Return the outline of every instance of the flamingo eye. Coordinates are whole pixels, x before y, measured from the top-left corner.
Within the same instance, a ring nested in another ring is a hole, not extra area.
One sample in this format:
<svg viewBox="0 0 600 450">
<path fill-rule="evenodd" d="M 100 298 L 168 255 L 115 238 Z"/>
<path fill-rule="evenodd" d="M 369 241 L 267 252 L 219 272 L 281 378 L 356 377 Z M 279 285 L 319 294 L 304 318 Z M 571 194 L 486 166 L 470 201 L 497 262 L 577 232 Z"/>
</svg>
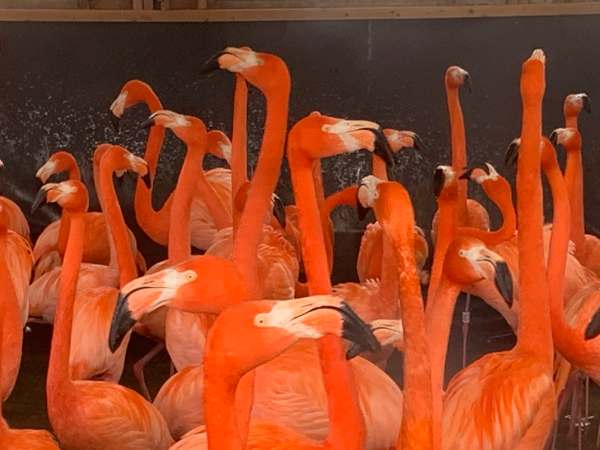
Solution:
<svg viewBox="0 0 600 450">
<path fill-rule="evenodd" d="M 460 250 L 459 251 L 459 256 L 464 257 L 466 256 L 466 251 L 462 249 Z"/>
<path fill-rule="evenodd" d="M 191 270 L 187 270 L 184 275 L 186 280 L 188 281 L 192 281 L 196 279 L 196 275 L 197 276 L 195 272 Z"/>
</svg>

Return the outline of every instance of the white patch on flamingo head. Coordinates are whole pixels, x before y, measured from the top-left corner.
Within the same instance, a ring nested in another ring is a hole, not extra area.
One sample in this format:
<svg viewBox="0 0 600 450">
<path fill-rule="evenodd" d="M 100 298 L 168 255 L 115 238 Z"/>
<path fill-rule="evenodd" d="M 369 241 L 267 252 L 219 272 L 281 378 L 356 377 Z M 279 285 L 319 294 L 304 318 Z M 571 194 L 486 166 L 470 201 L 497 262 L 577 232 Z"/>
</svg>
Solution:
<svg viewBox="0 0 600 450">
<path fill-rule="evenodd" d="M 371 208 L 379 197 L 378 185 L 384 181 L 373 175 L 370 175 L 365 177 L 361 180 L 359 188 L 357 193 L 357 197 L 362 207 L 367 208 Z"/>
<path fill-rule="evenodd" d="M 127 97 L 127 91 L 122 91 L 113 102 L 110 107 L 110 110 L 114 116 L 120 118 L 124 115 L 126 101 Z"/>
</svg>

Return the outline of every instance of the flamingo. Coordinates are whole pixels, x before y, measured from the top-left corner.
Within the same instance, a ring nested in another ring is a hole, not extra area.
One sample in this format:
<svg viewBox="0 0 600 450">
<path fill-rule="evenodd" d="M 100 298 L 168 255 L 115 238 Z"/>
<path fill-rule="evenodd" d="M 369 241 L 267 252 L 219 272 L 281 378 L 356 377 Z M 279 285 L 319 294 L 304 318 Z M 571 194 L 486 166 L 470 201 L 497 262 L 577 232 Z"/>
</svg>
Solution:
<svg viewBox="0 0 600 450">
<path fill-rule="evenodd" d="M 66 244 L 69 220 L 68 216 L 63 212 L 60 219 L 48 225 L 39 236 L 34 247 L 34 259 L 36 263 L 34 280 L 38 278 L 55 267 L 59 267 Z M 88 212 L 85 217 L 87 222 L 86 231 L 86 244 L 84 252 L 84 261 L 96 264 L 108 265 L 110 261 L 110 240 L 108 234 L 104 215 L 100 212 Z M 68 179 L 81 180 L 80 170 L 74 157 L 68 151 L 62 150 L 52 154 L 46 163 L 37 170 L 36 177 L 45 184 L 52 175 L 68 171 Z M 137 249 L 136 239 L 132 231 L 128 229 L 132 248 L 136 253 L 136 262 L 141 271 L 146 271 L 145 262 L 143 257 Z M 99 158 L 94 158 L 94 174 L 98 171 Z M 32 316 L 39 316 L 34 308 Z"/>
<path fill-rule="evenodd" d="M 47 201 L 56 203 L 69 210 L 71 221 L 67 246 L 63 262 L 63 272 L 60 285 L 60 296 L 55 319 L 49 365 L 46 383 L 48 416 L 51 424 L 60 442 L 65 448 L 86 450 L 112 448 L 127 450 L 167 449 L 173 442 L 163 418 L 152 406 L 137 393 L 120 385 L 99 381 L 72 380 L 69 374 L 69 365 L 74 307 L 78 269 L 82 258 L 85 221 L 83 217 L 87 209 L 88 200 L 86 188 L 80 181 L 71 180 L 50 186 L 45 190 Z"/>
<path fill-rule="evenodd" d="M 328 408 L 331 426 L 324 442 L 319 442 L 275 422 L 253 422 L 246 431 L 237 419 L 235 392 L 244 375 L 265 362 L 274 358 L 303 338 L 313 340 L 328 335 L 347 337 L 361 347 L 376 350 L 378 343 L 365 323 L 339 298 L 329 295 L 321 295 L 284 301 L 257 301 L 245 302 L 228 308 L 218 317 L 209 334 L 205 364 L 205 383 L 207 387 L 205 398 L 207 440 L 202 444 L 195 435 L 173 447 L 183 449 L 200 448 L 219 449 L 241 449 L 245 448 L 264 449 L 282 448 L 291 449 L 327 449 L 345 445 L 348 431 L 348 419 L 344 409 L 344 399 L 335 391 L 328 394 Z M 251 343 L 253 348 L 252 352 L 241 351 L 245 343 Z M 223 358 L 222 354 L 230 354 L 232 358 Z M 363 445 L 359 440 L 355 445 Z M 224 378 L 223 373 L 231 374 Z"/>
<path fill-rule="evenodd" d="M 22 237 L 30 244 L 30 232 L 29 225 L 25 216 L 20 207 L 12 200 L 4 196 L 0 196 L 0 204 L 3 206 L 7 216 L 7 225 L 8 229 L 16 233 Z M 0 170 L 5 169 L 4 163 L 0 160 Z"/>
<path fill-rule="evenodd" d="M 414 253 L 414 215 L 409 194 L 401 184 L 383 181 L 373 176 L 363 178 L 358 194 L 359 200 L 363 207 L 373 207 L 384 232 L 391 242 L 396 260 L 393 266 L 398 272 L 399 284 L 398 293 L 402 318 L 404 339 L 403 392 L 405 400 L 402 416 L 401 429 L 396 446 L 397 449 L 429 449 L 438 448 L 434 435 L 433 428 L 434 395 L 431 382 L 431 357 L 425 333 L 425 314 Z"/>
<path fill-rule="evenodd" d="M 544 266 L 542 193 L 540 175 L 541 109 L 545 86 L 545 56 L 542 50 L 535 50 L 523 65 L 521 77 L 521 91 L 523 110 L 521 141 L 517 177 L 517 211 L 519 222 L 519 265 L 521 269 L 519 278 L 520 320 L 516 346 L 508 351 L 488 354 L 468 366 L 453 377 L 448 386 L 444 401 L 442 436 L 444 448 L 494 449 L 515 448 L 529 449 L 543 447 L 554 418 L 555 408 L 554 390 L 552 381 L 553 351 L 548 300 L 548 288 Z"/>
<path fill-rule="evenodd" d="M 137 223 L 152 240 L 161 245 L 166 245 L 168 241 L 173 192 L 167 199 L 159 211 L 154 211 L 152 204 L 152 189 L 140 179 L 136 187 L 134 203 Z M 119 94 L 110 106 L 114 125 L 118 128 L 118 124 L 127 109 L 141 103 L 145 104 L 151 113 L 155 113 L 163 108 L 158 96 L 148 84 L 139 80 L 129 80 L 122 88 Z M 191 208 L 192 234 L 192 246 L 205 251 L 211 244 L 218 229 L 223 228 L 223 223 L 214 222 L 222 216 L 213 217 L 201 193 L 202 186 L 198 186 L 194 195 Z M 205 172 L 206 180 L 229 211 L 230 217 L 231 191 L 231 170 L 222 168 L 215 168 Z M 152 126 L 149 133 L 144 158 L 148 163 L 150 181 L 155 179 L 161 148 L 164 140 L 165 128 L 160 126 Z M 214 132 L 209 136 L 208 151 L 216 156 L 229 162 L 231 157 L 231 142 L 223 133 Z M 228 224 L 231 225 L 231 218 L 227 218 Z"/>
<path fill-rule="evenodd" d="M 7 359 L 13 359 L 13 353 L 21 354 L 21 346 L 14 347 L 9 335 L 10 330 L 5 330 L 5 326 L 13 322 L 19 322 L 18 301 L 15 288 L 9 268 L 9 261 L 6 257 L 9 251 L 9 242 L 12 231 L 8 230 L 9 216 L 0 202 L 0 283 L 2 287 L 2 307 L 0 311 L 0 334 L 2 338 L 0 348 L 0 375 L 4 385 L 7 376 L 4 370 Z M 2 414 L 2 404 L 5 399 L 0 399 L 0 447 L 6 449 L 51 450 L 60 450 L 50 432 L 43 430 L 10 429 Z"/>
<path fill-rule="evenodd" d="M 254 377 L 255 388 L 252 412 L 253 420 L 269 420 L 289 426 L 314 439 L 324 439 L 327 432 L 326 389 L 338 390 L 343 379 L 336 373 L 340 368 L 321 373 L 317 348 L 307 343 L 295 346 L 274 360 L 257 369 L 254 376 L 247 376 L 238 390 L 242 410 Z M 139 278 L 122 288 L 121 297 L 113 318 L 110 343 L 111 347 L 118 345 L 121 337 L 143 315 L 163 305 L 192 312 L 217 313 L 232 303 L 248 297 L 247 288 L 233 262 L 228 266 L 223 258 L 201 256 L 182 263 L 173 268 Z M 362 358 L 351 360 L 352 377 L 356 379 L 362 414 L 355 417 L 356 427 L 351 434 L 363 433 L 363 416 L 366 423 L 367 434 L 366 449 L 389 448 L 395 443 L 399 429 L 399 413 L 402 403 L 401 391 L 386 374 Z M 312 156 L 343 153 L 364 148 L 383 154 L 380 138 L 375 146 L 374 134 L 379 127 L 372 122 L 343 120 L 314 113 L 297 123 L 288 140 L 288 150 L 301 157 L 299 144 L 303 143 Z M 315 257 L 315 251 L 321 248 L 315 231 L 307 233 L 302 221 L 303 235 L 312 245 L 303 245 L 305 260 L 323 263 L 328 274 L 326 256 L 321 260 Z M 349 403 L 345 409 L 349 412 L 356 396 L 344 395 Z M 310 209 L 311 214 L 319 225 L 319 212 Z M 312 170 L 312 165 L 309 161 L 302 168 Z M 195 422 L 186 429 L 190 430 L 201 424 Z M 310 263 L 307 267 L 309 279 L 312 273 Z M 296 402 L 281 401 L 291 396 Z M 303 202 L 298 203 L 302 218 Z M 204 292 L 200 298 L 197 292 Z M 196 392 L 200 395 L 201 387 Z"/>
</svg>

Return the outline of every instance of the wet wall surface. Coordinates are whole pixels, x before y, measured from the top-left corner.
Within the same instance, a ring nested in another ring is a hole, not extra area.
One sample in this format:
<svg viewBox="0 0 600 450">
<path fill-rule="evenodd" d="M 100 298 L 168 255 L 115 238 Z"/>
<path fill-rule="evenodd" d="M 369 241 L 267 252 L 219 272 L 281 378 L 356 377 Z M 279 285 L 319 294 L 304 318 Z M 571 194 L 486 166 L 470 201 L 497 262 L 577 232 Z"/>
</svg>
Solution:
<svg viewBox="0 0 600 450">
<path fill-rule="evenodd" d="M 153 86 L 166 108 L 201 117 L 210 128 L 218 128 L 230 134 L 233 76 L 224 72 L 207 79 L 200 75 L 200 67 L 209 56 L 229 45 L 245 45 L 282 56 L 288 64 L 293 80 L 289 120 L 291 124 L 314 110 L 341 117 L 374 119 L 386 127 L 415 130 L 423 137 L 428 149 L 420 153 L 408 151 L 400 154 L 394 176 L 406 184 L 414 199 L 418 222 L 427 229 L 435 204 L 430 187 L 430 176 L 435 165 L 449 162 L 448 123 L 442 76 L 448 66 L 456 63 L 472 73 L 473 94 L 462 94 L 470 161 L 477 163 L 490 161 L 501 167 L 503 151 L 520 130 L 520 102 L 518 84 L 521 63 L 535 47 L 542 47 L 547 53 L 547 90 L 544 107 L 544 129 L 547 133 L 562 124 L 562 101 L 567 93 L 584 91 L 600 100 L 600 47 L 592 43 L 600 42 L 600 16 L 384 21 L 155 24 L 1 23 L 0 30 L 0 155 L 8 169 L 2 176 L 4 193 L 28 208 L 39 185 L 33 174 L 54 150 L 65 147 L 76 154 L 86 181 L 90 181 L 90 156 L 95 145 L 104 142 L 121 143 L 137 154 L 142 154 L 147 132 L 138 128 L 148 112 L 141 105 L 126 114 L 120 135 L 110 127 L 108 108 L 126 80 L 138 77 Z M 586 209 L 588 221 L 600 229 L 600 217 L 593 206 L 600 202 L 600 194 L 593 181 L 600 159 L 597 149 L 600 143 L 599 112 L 580 120 L 584 136 L 586 175 Z M 170 133 L 160 160 L 155 200 L 159 205 L 174 185 L 183 155 L 183 146 Z M 351 155 L 324 161 L 326 191 L 331 192 L 355 181 L 358 167 L 368 168 L 367 155 Z M 249 107 L 249 162 L 254 164 L 262 133 L 264 105 L 261 93 L 252 92 Z M 130 206 L 134 184 L 131 180 L 119 189 L 129 223 L 134 226 Z M 31 219 L 34 233 L 39 231 L 55 213 L 48 207 Z M 285 163 L 278 191 L 286 202 L 292 201 L 288 172 Z M 352 214 L 341 214 L 336 223 L 338 230 L 358 227 Z M 140 232 L 143 250 L 156 250 Z M 210 157 L 206 167 L 216 164 Z"/>
<path fill-rule="evenodd" d="M 434 166 L 450 161 L 448 123 L 443 81 L 444 69 L 456 63 L 471 73 L 474 91 L 462 96 L 471 162 L 490 161 L 501 168 L 503 151 L 520 130 L 520 102 L 518 84 L 521 63 L 535 47 L 542 47 L 547 53 L 547 89 L 544 107 L 544 129 L 546 133 L 562 125 L 562 101 L 568 93 L 586 91 L 595 102 L 600 96 L 600 16 L 579 17 L 501 18 L 492 19 L 208 24 L 50 24 L 0 23 L 0 156 L 7 168 L 1 176 L 3 194 L 17 200 L 27 211 L 40 184 L 33 178 L 38 167 L 58 148 L 67 148 L 75 154 L 91 190 L 91 154 L 95 146 L 104 142 L 121 143 L 140 156 L 143 152 L 147 132 L 138 128 L 148 113 L 141 105 L 126 113 L 120 135 L 110 125 L 108 108 L 125 81 L 138 77 L 153 86 L 166 108 L 200 117 L 211 127 L 230 133 L 233 75 L 222 73 L 205 80 L 199 73 L 204 60 L 227 45 L 249 45 L 255 49 L 278 54 L 287 61 L 293 79 L 289 124 L 316 110 L 335 116 L 376 120 L 385 127 L 414 130 L 422 136 L 428 149 L 420 153 L 406 151 L 398 156 L 394 177 L 404 183 L 411 192 L 419 224 L 428 229 L 435 204 L 429 183 Z M 20 381 L 4 411 L 14 426 L 46 426 L 43 385 L 50 338 L 49 327 L 37 326 L 26 337 Z M 468 361 L 487 352 L 511 347 L 515 340 L 501 317 L 480 302 L 474 302 Z M 595 181 L 600 161 L 598 150 L 600 143 L 599 112 L 582 118 L 586 175 L 586 215 L 590 224 L 600 229 L 600 216 L 595 207 L 600 201 Z M 328 193 L 355 182 L 358 169 L 369 167 L 367 155 L 348 155 L 323 162 L 325 186 Z M 174 185 L 183 156 L 183 146 L 170 133 L 161 156 L 154 201 L 159 206 Z M 134 183 L 130 179 L 118 186 L 125 215 L 150 263 L 165 254 L 135 227 L 131 205 Z M 252 91 L 249 106 L 249 161 L 253 166 L 262 133 L 264 103 L 261 94 Z M 353 267 L 358 238 L 344 234 L 334 273 L 337 282 L 355 278 Z M 456 308 L 447 372 L 452 375 L 461 365 L 461 301 Z M 149 367 L 147 377 L 154 393 L 168 375 L 168 360 L 163 357 Z M 47 206 L 31 217 L 32 231 L 37 234 L 58 212 Z M 361 227 L 350 212 L 337 213 L 336 229 L 349 230 Z M 278 193 L 287 203 L 292 201 L 288 172 L 284 162 Z M 151 343 L 135 341 L 128 360 L 136 360 Z M 128 362 L 124 382 L 135 388 Z M 596 420 L 587 436 L 591 446 L 597 426 Z M 391 364 L 391 374 L 399 375 L 398 365 Z M 481 200 L 480 192 L 471 188 L 472 195 Z M 218 163 L 209 157 L 207 168 Z M 558 448 L 575 448 L 566 442 Z"/>
</svg>

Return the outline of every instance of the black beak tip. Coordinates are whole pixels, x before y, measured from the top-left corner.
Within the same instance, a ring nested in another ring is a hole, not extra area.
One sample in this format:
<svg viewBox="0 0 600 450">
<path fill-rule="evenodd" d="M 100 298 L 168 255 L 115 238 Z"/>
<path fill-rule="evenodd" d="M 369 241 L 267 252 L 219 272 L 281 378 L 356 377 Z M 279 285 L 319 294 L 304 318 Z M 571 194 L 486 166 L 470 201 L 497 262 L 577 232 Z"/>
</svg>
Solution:
<svg viewBox="0 0 600 450">
<path fill-rule="evenodd" d="M 285 208 L 282 201 L 281 200 L 278 196 L 274 196 L 273 205 L 273 214 L 281 226 L 281 227 L 285 229 L 286 223 Z"/>
<path fill-rule="evenodd" d="M 369 351 L 375 352 L 380 350 L 381 346 L 375 337 L 369 325 L 364 322 L 351 308 L 347 303 L 343 302 L 342 303 L 340 308 L 343 314 L 343 328 L 342 337 L 349 340 L 355 344 L 358 348 L 354 349 L 352 353 L 356 352 Z"/>
<path fill-rule="evenodd" d="M 459 176 L 459 179 L 464 180 L 470 180 L 472 172 L 473 172 L 474 168 L 468 168 L 464 173 Z"/>
<path fill-rule="evenodd" d="M 555 131 L 553 131 L 550 136 L 549 139 L 553 146 L 556 147 L 557 145 L 558 137 L 558 133 Z"/>
<path fill-rule="evenodd" d="M 152 182 L 149 171 L 144 176 L 140 177 L 142 178 L 142 180 L 148 189 L 151 189 L 152 185 Z"/>
<path fill-rule="evenodd" d="M 426 147 L 422 139 L 419 135 L 415 134 L 413 138 L 414 145 L 414 149 L 421 151 L 426 151 Z"/>
<path fill-rule="evenodd" d="M 46 198 L 46 192 L 44 189 L 40 188 L 37 193 L 32 204 L 31 209 L 31 214 L 33 215 L 37 210 Z"/>
<path fill-rule="evenodd" d="M 472 92 L 472 85 L 471 78 L 469 74 L 466 74 L 464 78 L 464 85 L 468 93 L 471 94 Z"/>
<path fill-rule="evenodd" d="M 112 113 L 110 115 L 110 119 L 115 133 L 119 133 L 120 131 L 120 123 L 121 119 Z"/>
<path fill-rule="evenodd" d="M 210 57 L 208 60 L 207 59 L 200 70 L 200 74 L 206 77 L 210 76 L 220 69 L 218 58 L 224 54 L 224 52 L 220 52 Z"/>
<path fill-rule="evenodd" d="M 141 129 L 148 129 L 153 126 L 155 125 L 154 119 L 148 118 L 150 119 L 148 119 L 141 123 L 140 128 Z"/>
<path fill-rule="evenodd" d="M 592 109 L 591 100 L 587 95 L 583 97 L 583 110 L 590 114 L 592 113 Z"/>
<path fill-rule="evenodd" d="M 120 345 L 126 335 L 136 322 L 132 317 L 127 302 L 127 296 L 123 296 L 119 294 L 117 305 L 111 324 L 109 335 L 109 349 L 114 353 Z"/>
<path fill-rule="evenodd" d="M 495 280 L 494 280 L 496 287 L 502 296 L 509 307 L 511 307 L 513 302 L 513 287 L 512 276 L 509 269 L 508 265 L 504 262 L 497 262 L 495 269 Z"/>
<path fill-rule="evenodd" d="M 504 163 L 505 167 L 513 167 L 516 163 L 518 154 L 519 146 L 514 140 L 507 148 L 506 153 L 505 151 Z"/>
<path fill-rule="evenodd" d="M 361 201 L 357 201 L 356 211 L 357 211 L 358 220 L 361 222 L 366 218 L 369 213 L 371 209 L 371 208 L 364 207 L 360 202 Z"/>
</svg>

